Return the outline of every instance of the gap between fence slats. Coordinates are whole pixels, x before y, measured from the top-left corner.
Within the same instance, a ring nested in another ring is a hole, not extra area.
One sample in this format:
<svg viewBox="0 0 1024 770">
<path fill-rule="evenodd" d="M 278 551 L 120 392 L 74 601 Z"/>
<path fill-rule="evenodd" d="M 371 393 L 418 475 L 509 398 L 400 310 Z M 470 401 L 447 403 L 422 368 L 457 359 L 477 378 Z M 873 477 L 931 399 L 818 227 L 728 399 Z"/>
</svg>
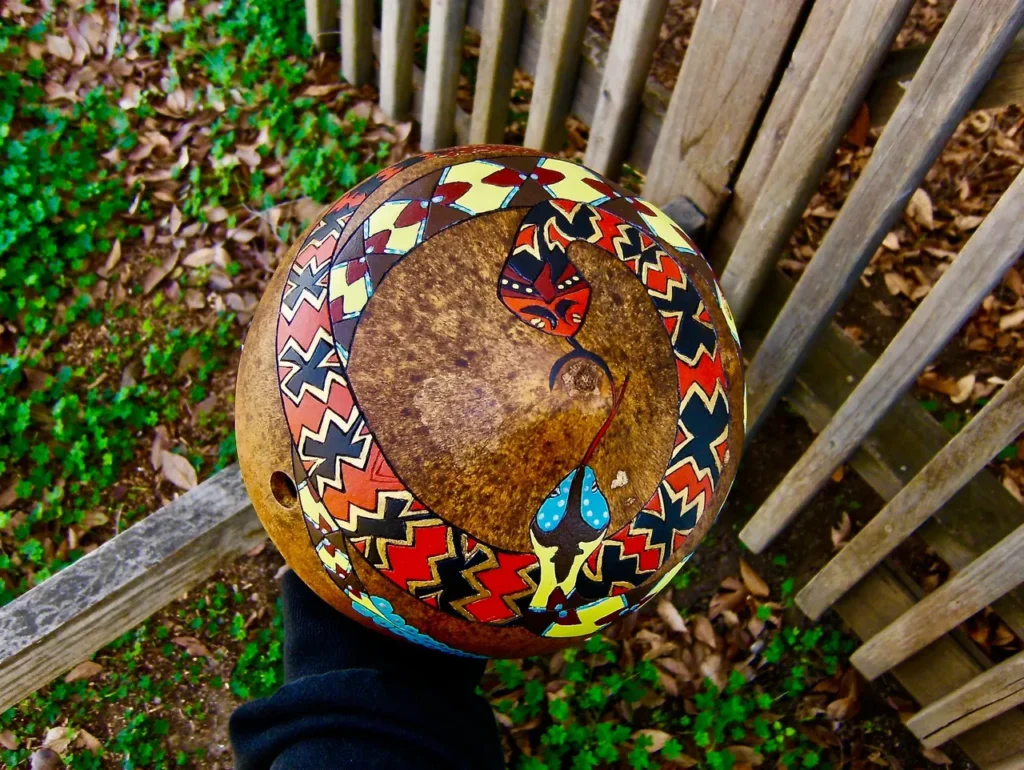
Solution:
<svg viewBox="0 0 1024 770">
<path fill-rule="evenodd" d="M 413 65 L 416 19 L 416 0 L 383 0 L 380 39 L 380 105 L 386 116 L 395 121 L 404 120 L 409 114 L 412 105 Z"/>
<path fill-rule="evenodd" d="M 854 652 L 849 660 L 869 680 L 874 679 L 913 655 L 1011 589 L 1024 581 L 1024 560 L 1019 558 L 1024 545 L 1024 524 L 930 594 Z"/>
<path fill-rule="evenodd" d="M 583 38 L 589 16 L 590 0 L 552 0 L 548 4 L 539 49 L 544 53 L 538 61 L 524 142 L 524 146 L 544 150 L 558 150 L 565 136 L 565 122 L 571 106 L 579 69 Z"/>
<path fill-rule="evenodd" d="M 913 0 L 880 0 L 872 3 L 848 3 L 813 76 L 807 84 L 787 135 L 779 148 L 770 173 L 750 208 L 744 227 L 722 274 L 721 284 L 740 327 L 751 311 L 755 298 L 819 184 L 820 179 L 861 102 L 875 70 L 890 47 Z"/>
<path fill-rule="evenodd" d="M 504 138 L 508 116 L 513 76 L 518 56 L 520 33 L 523 22 L 523 0 L 486 0 L 481 27 L 480 52 L 477 69 L 473 108 L 471 117 L 469 142 L 475 144 L 501 143 Z"/>
<path fill-rule="evenodd" d="M 850 455 L 894 402 L 914 381 L 920 371 L 937 356 L 978 305 L 1024 251 L 1024 175 L 1019 175 L 950 267 L 941 277 L 826 428 L 774 489 L 740 535 L 743 542 L 758 554 L 766 547 L 828 480 L 833 471 Z"/>
<path fill-rule="evenodd" d="M 907 723 L 907 727 L 928 748 L 936 747 L 971 728 L 988 720 L 1024 702 L 1024 652 L 1020 652 L 976 677 L 957 690 L 930 704 L 912 717 Z"/>
<path fill-rule="evenodd" d="M 659 205 L 683 194 L 689 198 L 714 222 L 727 197 L 727 188 L 787 46 L 806 0 L 763 0 L 754 4 L 745 0 L 721 0 L 701 6 L 655 148 L 643 195 Z"/>
<path fill-rule="evenodd" d="M 766 182 L 810 83 L 815 76 L 847 6 L 847 0 L 817 0 L 813 5 L 792 53 L 778 87 L 772 96 L 767 113 L 758 129 L 754 142 L 737 178 L 725 212 L 720 219 L 714 237 L 706 253 L 717 274 L 721 276 L 729 255 L 735 246 L 753 205 Z"/>
<path fill-rule="evenodd" d="M 866 97 L 872 127 L 884 126 L 892 116 L 910 81 L 927 53 L 929 46 L 924 45 L 893 52 L 887 58 Z M 1024 33 L 1020 33 L 1016 38 L 983 90 L 973 104 L 972 108 L 977 109 L 1024 103 Z"/>
<path fill-rule="evenodd" d="M 589 168 L 610 177 L 617 178 L 635 128 L 635 120 L 658 41 L 658 37 L 668 0 L 636 0 L 626 9 L 621 9 L 616 19 L 595 111 L 591 122 L 584 162 Z"/>
<path fill-rule="evenodd" d="M 453 142 L 458 81 L 461 62 L 463 32 L 466 18 L 466 0 L 432 0 L 430 7 L 428 44 L 421 124 L 421 148 L 428 151 L 450 146 Z"/>
<path fill-rule="evenodd" d="M 341 0 L 341 20 L 342 76 L 352 85 L 359 86 L 371 82 L 373 75 L 373 0 Z"/>
<path fill-rule="evenodd" d="M 997 394 L 890 503 L 885 506 L 804 588 L 797 597 L 798 606 L 813 619 L 819 618 L 822 613 L 943 505 L 995 455 L 1010 443 L 1024 428 L 1024 367 Z"/>
<path fill-rule="evenodd" d="M 811 344 L 856 283 L 863 268 L 894 222 L 901 216 L 906 203 L 1007 50 L 1024 17 L 1024 0 L 960 0 L 953 8 L 916 77 L 872 152 L 871 158 L 780 315 L 750 367 L 746 379 L 749 392 L 749 430 L 754 432 L 792 377 Z"/>
<path fill-rule="evenodd" d="M 339 33 L 338 16 L 338 10 L 339 6 L 337 0 L 305 0 L 306 22 L 307 32 L 317 48 L 326 51 L 337 47 Z"/>
<path fill-rule="evenodd" d="M 0 609 L 0 713 L 113 640 L 198 583 L 265 540 L 266 534 L 249 503 L 237 464 L 217 474 Z"/>
</svg>

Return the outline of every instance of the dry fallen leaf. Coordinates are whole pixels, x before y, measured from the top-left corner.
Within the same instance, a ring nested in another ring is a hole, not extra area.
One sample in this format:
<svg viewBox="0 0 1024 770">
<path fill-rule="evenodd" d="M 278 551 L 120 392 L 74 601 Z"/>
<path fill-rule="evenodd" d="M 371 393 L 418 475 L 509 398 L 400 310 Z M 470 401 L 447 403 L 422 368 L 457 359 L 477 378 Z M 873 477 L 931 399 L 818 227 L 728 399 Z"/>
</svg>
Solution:
<svg viewBox="0 0 1024 770">
<path fill-rule="evenodd" d="M 48 52 L 52 55 L 64 60 L 68 61 L 72 59 L 74 55 L 74 50 L 70 41 L 67 37 L 52 35 L 48 35 L 46 39 L 46 47 Z"/>
<path fill-rule="evenodd" d="M 9 730 L 0 731 L 0 746 L 2 746 L 8 750 L 13 751 L 17 749 L 20 744 L 19 740 L 15 734 Z"/>
<path fill-rule="evenodd" d="M 1002 316 L 999 321 L 999 330 L 1004 331 L 1018 328 L 1024 324 L 1024 309 L 1019 309 Z"/>
<path fill-rule="evenodd" d="M 762 756 L 749 746 L 739 745 L 727 746 L 725 750 L 732 754 L 737 764 L 734 767 L 741 763 L 754 767 L 760 766 L 763 762 Z"/>
<path fill-rule="evenodd" d="M 661 750 L 664 746 L 672 737 L 672 735 L 664 731 L 656 729 L 641 729 L 633 733 L 632 738 L 635 739 L 640 736 L 645 736 L 651 739 L 652 743 L 645 748 L 649 753 L 653 753 Z"/>
<path fill-rule="evenodd" d="M 142 281 L 143 294 L 148 295 L 162 281 L 172 272 L 177 264 L 178 258 L 177 252 L 167 256 L 159 265 L 151 267 L 147 272 Z"/>
<path fill-rule="evenodd" d="M 902 275 L 893 271 L 885 272 L 883 277 L 887 288 L 890 294 L 895 296 L 901 293 L 909 297 L 913 287 Z"/>
<path fill-rule="evenodd" d="M 956 228 L 962 231 L 966 231 L 976 229 L 984 220 L 984 216 L 968 215 L 959 215 L 954 219 L 954 224 Z"/>
<path fill-rule="evenodd" d="M 193 657 L 211 657 L 211 654 L 207 647 L 194 637 L 185 636 L 175 637 L 171 639 L 172 643 L 182 647 Z"/>
<path fill-rule="evenodd" d="M 103 747 L 101 742 L 87 730 L 79 728 L 73 744 L 77 747 L 94 754 L 101 752 Z"/>
<path fill-rule="evenodd" d="M 838 525 L 831 528 L 831 538 L 834 548 L 838 550 L 845 546 L 851 532 L 852 526 L 852 522 L 848 513 L 843 511 L 841 522 Z"/>
<path fill-rule="evenodd" d="M 196 486 L 198 482 L 196 471 L 187 458 L 163 449 L 161 456 L 161 472 L 164 477 L 175 486 L 186 491 Z"/>
<path fill-rule="evenodd" d="M 668 599 L 662 599 L 658 601 L 657 609 L 657 613 L 671 630 L 683 634 L 686 630 L 686 624 L 678 610 Z"/>
<path fill-rule="evenodd" d="M 955 404 L 960 404 L 965 402 L 970 398 L 976 382 L 976 377 L 973 373 L 961 378 L 957 381 L 958 392 L 950 397 L 951 401 Z"/>
<path fill-rule="evenodd" d="M 931 198 L 925 190 L 918 188 L 913 194 L 907 207 L 906 212 L 907 216 L 921 226 L 930 230 L 935 228 L 933 208 Z"/>
<path fill-rule="evenodd" d="M 882 245 L 887 249 L 894 252 L 898 251 L 900 248 L 900 241 L 896 232 L 892 231 L 885 236 Z"/>
<path fill-rule="evenodd" d="M 88 680 L 96 676 L 104 670 L 103 666 L 96 662 L 87 660 L 79 664 L 70 670 L 65 677 L 65 682 L 69 683 L 81 680 Z"/>
<path fill-rule="evenodd" d="M 768 597 L 770 593 L 769 586 L 760 576 L 744 559 L 740 559 L 740 570 L 742 579 L 744 584 L 751 594 L 757 597 L 764 598 Z"/>
<path fill-rule="evenodd" d="M 706 616 L 697 614 L 691 618 L 691 625 L 694 637 L 713 649 L 717 648 L 718 644 L 711 622 Z"/>
<path fill-rule="evenodd" d="M 952 760 L 948 756 L 938 749 L 933 748 L 931 749 L 922 749 L 922 755 L 932 763 L 943 765 L 948 765 L 952 764 Z"/>
<path fill-rule="evenodd" d="M 72 739 L 69 735 L 67 727 L 55 727 L 49 729 L 44 737 L 43 748 L 48 749 L 60 755 L 66 753 Z"/>
</svg>

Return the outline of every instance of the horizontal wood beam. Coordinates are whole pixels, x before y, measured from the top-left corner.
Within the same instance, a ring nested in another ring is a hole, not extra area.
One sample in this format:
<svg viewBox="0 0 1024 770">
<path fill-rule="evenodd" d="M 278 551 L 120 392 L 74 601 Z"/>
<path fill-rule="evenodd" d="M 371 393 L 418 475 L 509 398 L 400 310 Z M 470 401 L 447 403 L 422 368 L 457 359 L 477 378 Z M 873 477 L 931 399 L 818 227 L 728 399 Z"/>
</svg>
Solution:
<svg viewBox="0 0 1024 770">
<path fill-rule="evenodd" d="M 984 722 L 1024 702 L 1024 651 L 1002 662 L 941 699 L 930 704 L 912 717 L 907 723 L 907 727 L 929 748 L 935 747 L 975 726 Z"/>
<path fill-rule="evenodd" d="M 218 473 L 0 609 L 0 713 L 89 656 L 239 556 L 265 540 L 265 533 L 248 500 L 237 464 Z"/>
</svg>

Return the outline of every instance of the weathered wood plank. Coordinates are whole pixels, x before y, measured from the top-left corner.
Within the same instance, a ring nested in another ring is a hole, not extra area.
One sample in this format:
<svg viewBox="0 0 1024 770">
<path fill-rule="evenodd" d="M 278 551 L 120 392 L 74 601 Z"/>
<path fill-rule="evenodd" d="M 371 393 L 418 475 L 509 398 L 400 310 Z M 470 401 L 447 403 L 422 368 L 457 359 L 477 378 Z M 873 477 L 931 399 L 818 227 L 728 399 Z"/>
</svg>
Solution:
<svg viewBox="0 0 1024 770">
<path fill-rule="evenodd" d="M 882 416 L 913 382 L 921 370 L 935 358 L 989 292 L 1024 251 L 1024 174 L 1020 174 L 976 232 L 951 267 L 945 272 L 828 425 L 775 489 L 740 534 L 742 541 L 755 552 L 761 552 L 825 483 L 833 472 L 856 448 Z"/>
<path fill-rule="evenodd" d="M 929 704 L 970 681 L 984 670 L 981 666 L 951 635 L 946 635 L 909 660 L 895 667 L 891 673 L 920 704 Z M 874 571 L 846 597 L 835 607 L 843 619 L 860 638 L 869 638 L 913 606 L 918 597 L 918 589 L 883 565 Z M 960 746 L 978 766 L 986 770 L 1024 750 L 1024 712 L 1015 708 L 966 732 L 957 740 Z"/>
<path fill-rule="evenodd" d="M 868 3 L 845 3 L 843 13 L 812 77 L 771 167 L 771 171 L 751 207 L 744 227 L 722 274 L 723 291 L 740 326 L 748 316 L 755 298 L 802 214 L 831 158 L 863 98 L 875 70 L 888 50 L 911 4 L 910 0 L 881 0 Z"/>
<path fill-rule="evenodd" d="M 524 146 L 544 150 L 557 150 L 564 139 L 565 120 L 569 113 L 579 68 L 583 37 L 590 9 L 590 0 L 552 0 L 548 3 L 540 45 L 543 55 L 538 62 L 524 142 Z"/>
<path fill-rule="evenodd" d="M 1005 53 L 1024 19 L 1024 0 L 962 0 L 956 4 L 872 154 L 870 160 L 779 317 L 747 372 L 750 430 L 754 432 L 794 374 L 803 356 L 857 281 L 861 270 L 905 207 L 907 201 Z M 734 265 L 735 253 L 726 271 Z"/>
<path fill-rule="evenodd" d="M 472 113 L 471 118 L 469 140 L 473 144 L 502 143 L 508 118 L 512 81 L 518 55 L 520 32 L 523 22 L 523 0 L 486 0 L 481 27 L 481 40 Z"/>
<path fill-rule="evenodd" d="M 941 699 L 930 704 L 916 714 L 905 724 L 928 748 L 936 747 L 971 728 L 1024 702 L 1024 651 L 1002 662 Z"/>
<path fill-rule="evenodd" d="M 462 51 L 462 42 L 466 16 L 466 0 L 432 0 L 430 8 L 427 60 L 421 121 L 421 147 L 425 150 L 434 150 L 449 146 L 452 142 L 457 104 L 456 99 Z"/>
<path fill-rule="evenodd" d="M 320 50 L 329 50 L 337 47 L 339 34 L 338 19 L 338 12 L 339 6 L 337 0 L 305 0 L 306 24 L 306 29 L 314 44 Z"/>
<path fill-rule="evenodd" d="M 369 83 L 373 76 L 373 0 L 341 0 L 341 35 L 342 57 L 342 75 L 346 81 L 357 86 Z"/>
<path fill-rule="evenodd" d="M 872 127 L 884 126 L 891 118 L 910 81 L 926 55 L 929 46 L 918 46 L 891 53 L 886 60 L 871 87 L 866 98 Z M 1018 34 L 1009 50 L 973 104 L 972 109 L 977 109 L 1024 103 L 1024 34 Z"/>
<path fill-rule="evenodd" d="M 644 188 L 645 197 L 660 205 L 685 194 L 714 222 L 727 198 L 727 186 L 748 141 L 748 137 L 791 38 L 805 0 L 763 0 L 754 4 L 743 0 L 722 0 L 702 4 L 665 117 Z"/>
<path fill-rule="evenodd" d="M 263 541 L 266 534 L 249 504 L 237 465 L 230 467 L 211 478 L 0 609 L 0 713 L 113 640 L 241 554 Z"/>
<path fill-rule="evenodd" d="M 1024 752 L 1004 758 L 995 763 L 988 766 L 983 770 L 1024 770 Z M 960 742 L 962 743 L 962 738 Z"/>
<path fill-rule="evenodd" d="M 1024 524 L 955 575 L 851 654 L 851 662 L 868 680 L 873 679 L 910 657 L 1000 596 L 1024 581 L 1024 561 L 1018 557 L 1024 545 Z"/>
<path fill-rule="evenodd" d="M 415 36 L 416 0 L 383 0 L 380 42 L 380 105 L 385 114 L 392 120 L 404 120 L 408 115 L 411 107 L 413 81 L 412 74 Z"/>
<path fill-rule="evenodd" d="M 815 620 L 837 599 L 880 562 L 907 537 L 944 504 L 997 453 L 1011 442 L 1024 428 L 1024 368 L 1022 368 L 940 453 L 855 536 L 804 588 L 797 597 L 798 606 Z"/>
<path fill-rule="evenodd" d="M 610 177 L 618 177 L 635 127 L 635 120 L 657 44 L 658 36 L 667 6 L 667 0 L 637 0 L 627 8 L 621 9 L 617 17 L 607 57 L 597 105 L 591 122 L 584 163 L 593 170 Z"/>
<path fill-rule="evenodd" d="M 720 217 L 714 238 L 706 252 L 717 274 L 721 275 L 757 198 L 765 186 L 775 160 L 787 136 L 797 111 L 838 27 L 848 0 L 815 0 L 777 89 L 772 96 L 767 113 L 758 129 L 754 142 L 736 180 L 725 213 Z"/>
</svg>

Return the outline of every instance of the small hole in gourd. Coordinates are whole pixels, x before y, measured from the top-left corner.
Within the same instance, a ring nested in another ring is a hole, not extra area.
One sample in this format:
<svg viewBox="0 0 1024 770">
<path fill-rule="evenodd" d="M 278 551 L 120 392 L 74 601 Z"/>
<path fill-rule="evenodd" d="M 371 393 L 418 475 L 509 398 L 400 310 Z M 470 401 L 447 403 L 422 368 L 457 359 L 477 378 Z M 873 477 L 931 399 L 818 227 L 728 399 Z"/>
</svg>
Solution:
<svg viewBox="0 0 1024 770">
<path fill-rule="evenodd" d="M 289 508 L 293 507 L 297 502 L 297 490 L 294 482 L 289 475 L 281 471 L 276 471 L 271 474 L 270 482 L 271 492 L 275 499 L 282 507 Z"/>
</svg>

